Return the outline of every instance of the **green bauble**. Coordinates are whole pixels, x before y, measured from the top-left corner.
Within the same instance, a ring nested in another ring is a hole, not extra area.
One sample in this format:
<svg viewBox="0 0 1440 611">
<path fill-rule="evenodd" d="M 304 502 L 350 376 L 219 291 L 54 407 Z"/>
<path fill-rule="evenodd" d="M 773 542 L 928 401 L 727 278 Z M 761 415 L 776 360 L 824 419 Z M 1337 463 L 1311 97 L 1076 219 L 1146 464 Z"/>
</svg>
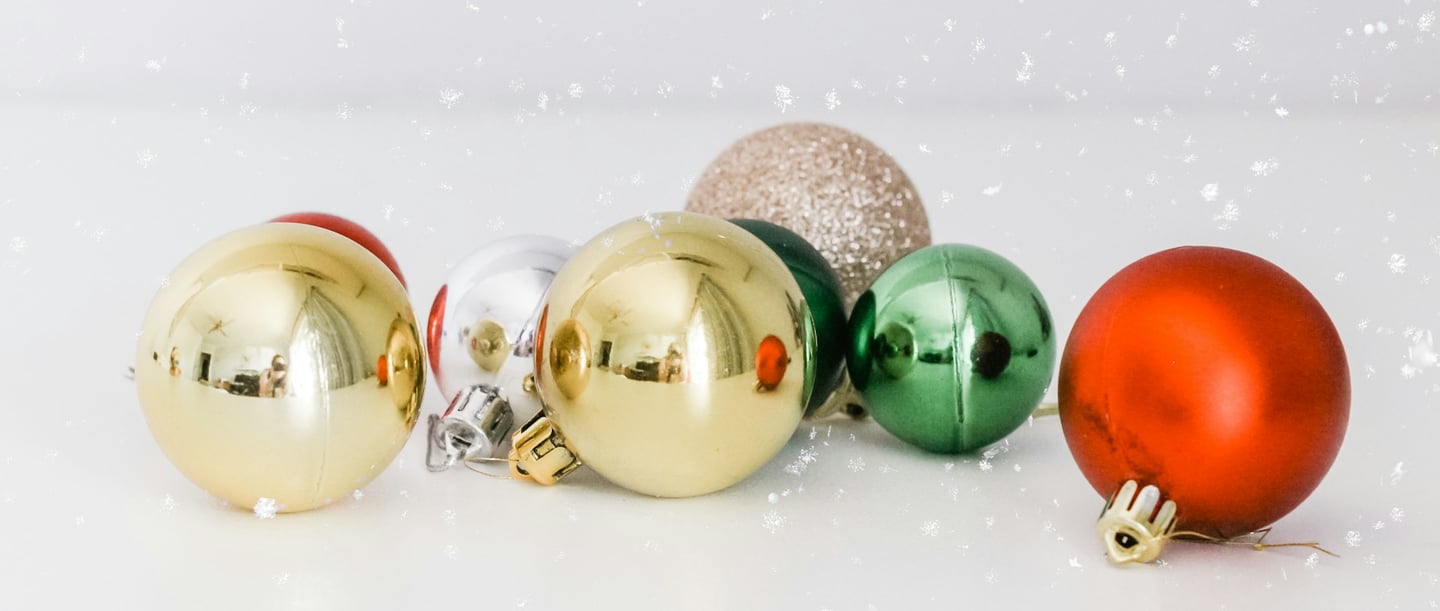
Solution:
<svg viewBox="0 0 1440 611">
<path fill-rule="evenodd" d="M 925 247 L 895 262 L 858 300 L 850 319 L 849 374 L 875 420 L 897 437 L 929 451 L 952 453 L 973 451 L 1002 439 L 1025 422 L 1047 389 L 1055 370 L 1056 349 L 1051 316 L 1040 291 L 1022 270 L 996 253 L 968 245 L 944 244 Z"/>
<path fill-rule="evenodd" d="M 820 252 L 802 237 L 786 228 L 766 221 L 749 219 L 730 220 L 761 240 L 775 252 L 790 270 L 800 288 L 813 317 L 816 337 L 814 387 L 804 416 L 810 417 L 830 398 L 843 382 L 846 345 L 848 335 L 846 318 L 842 298 L 844 291 L 834 270 Z"/>
</svg>

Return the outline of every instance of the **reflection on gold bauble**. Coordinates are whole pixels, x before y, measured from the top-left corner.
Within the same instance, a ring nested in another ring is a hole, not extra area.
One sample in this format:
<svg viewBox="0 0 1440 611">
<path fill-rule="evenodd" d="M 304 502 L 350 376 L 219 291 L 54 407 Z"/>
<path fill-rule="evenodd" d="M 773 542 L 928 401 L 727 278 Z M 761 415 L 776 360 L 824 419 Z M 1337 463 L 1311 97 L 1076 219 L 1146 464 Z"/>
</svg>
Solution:
<svg viewBox="0 0 1440 611">
<path fill-rule="evenodd" d="M 560 429 L 567 445 L 583 462 L 614 483 L 650 495 L 672 497 L 700 495 L 730 486 L 754 472 L 783 447 L 800 421 L 813 381 L 813 329 L 807 305 L 789 270 L 765 244 L 738 226 L 716 218 L 690 213 L 669 213 L 626 221 L 599 234 L 562 267 L 549 290 L 537 344 L 537 381 L 548 418 Z"/>
<path fill-rule="evenodd" d="M 405 291 L 394 274 L 365 248 L 338 234 L 305 224 L 271 223 L 239 230 L 209 243 L 183 261 L 155 297 L 144 321 L 136 357 L 136 379 L 141 404 L 153 435 L 168 458 L 195 484 L 236 506 L 248 508 L 267 498 L 282 512 L 307 510 L 341 498 L 375 478 L 402 448 L 416 420 L 425 380 L 424 358 L 417 326 Z"/>
<path fill-rule="evenodd" d="M 833 266 L 845 290 L 844 301 L 848 309 L 886 267 L 907 254 L 931 243 L 928 219 L 915 187 L 893 158 L 870 141 L 842 128 L 824 124 L 792 123 L 772 127 L 744 137 L 722 152 L 700 175 L 685 206 L 686 210 L 735 219 L 759 219 L 787 228 L 809 241 Z"/>
</svg>

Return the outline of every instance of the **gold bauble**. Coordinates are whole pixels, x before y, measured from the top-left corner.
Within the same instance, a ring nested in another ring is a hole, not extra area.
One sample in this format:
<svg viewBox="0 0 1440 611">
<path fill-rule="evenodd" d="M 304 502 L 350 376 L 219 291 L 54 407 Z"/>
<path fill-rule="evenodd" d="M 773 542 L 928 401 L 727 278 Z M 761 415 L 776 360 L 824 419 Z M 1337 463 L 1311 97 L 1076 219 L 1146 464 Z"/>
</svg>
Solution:
<svg viewBox="0 0 1440 611">
<path fill-rule="evenodd" d="M 136 384 L 149 428 L 167 457 L 195 484 L 233 505 L 249 509 L 268 498 L 280 512 L 304 511 L 339 499 L 375 478 L 401 450 L 416 420 L 426 377 L 422 344 L 406 292 L 392 272 L 369 251 L 337 233 L 306 225 L 272 222 L 232 232 L 204 246 L 180 264 L 154 298 L 143 325 L 136 356 Z"/>
<path fill-rule="evenodd" d="M 764 243 L 739 227 L 717 218 L 691 213 L 667 213 L 623 222 L 605 231 L 579 250 L 554 278 L 539 325 L 536 378 L 547 416 L 563 434 L 565 444 L 579 459 L 615 484 L 653 496 L 680 497 L 704 494 L 730 486 L 758 469 L 784 446 L 801 419 L 813 381 L 811 319 L 800 289 L 784 264 Z"/>
<path fill-rule="evenodd" d="M 859 135 L 829 124 L 795 123 L 772 127 L 742 138 L 720 154 L 699 176 L 686 204 L 686 210 L 728 218 L 762 219 L 794 231 L 814 245 L 834 268 L 846 293 L 844 297 L 847 309 L 891 263 L 931 242 L 928 220 L 917 191 L 894 159 L 874 144 Z"/>
</svg>

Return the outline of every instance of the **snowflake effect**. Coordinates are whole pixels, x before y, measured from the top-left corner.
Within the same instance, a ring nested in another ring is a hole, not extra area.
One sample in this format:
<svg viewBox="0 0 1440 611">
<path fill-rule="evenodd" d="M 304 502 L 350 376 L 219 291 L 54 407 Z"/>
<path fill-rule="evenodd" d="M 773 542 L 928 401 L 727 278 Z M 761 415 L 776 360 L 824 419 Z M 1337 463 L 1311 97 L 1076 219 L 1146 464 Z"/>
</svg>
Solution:
<svg viewBox="0 0 1440 611">
<path fill-rule="evenodd" d="M 1406 259 L 1402 254 L 1397 253 L 1391 255 L 1388 261 L 1387 266 L 1391 273 L 1396 275 L 1400 275 L 1404 274 L 1408 266 Z"/>
<path fill-rule="evenodd" d="M 818 459 L 818 452 L 814 445 L 801 450 L 797 458 L 784 468 L 783 472 L 794 475 L 801 475 L 812 464 Z"/>
<path fill-rule="evenodd" d="M 787 518 L 774 509 L 766 512 L 762 517 L 762 526 L 772 534 L 775 534 L 786 525 Z"/>
<path fill-rule="evenodd" d="M 264 497 L 260 497 L 253 508 L 253 512 L 256 517 L 260 519 L 273 519 L 277 514 L 279 507 L 275 499 Z"/>
<path fill-rule="evenodd" d="M 452 88 L 444 88 L 439 93 L 439 102 L 444 105 L 446 109 L 451 109 L 457 104 L 464 95 L 462 91 Z"/>
<path fill-rule="evenodd" d="M 774 105 L 780 110 L 782 114 L 789 111 L 796 104 L 796 99 L 789 87 L 784 85 L 776 85 L 774 89 L 775 96 Z"/>
</svg>

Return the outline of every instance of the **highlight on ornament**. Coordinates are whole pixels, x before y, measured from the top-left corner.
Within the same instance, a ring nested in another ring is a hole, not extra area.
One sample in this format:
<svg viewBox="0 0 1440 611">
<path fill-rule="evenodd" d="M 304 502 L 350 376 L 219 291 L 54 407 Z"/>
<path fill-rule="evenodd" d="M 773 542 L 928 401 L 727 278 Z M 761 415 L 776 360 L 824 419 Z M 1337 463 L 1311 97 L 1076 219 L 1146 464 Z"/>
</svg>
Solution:
<svg viewBox="0 0 1440 611">
<path fill-rule="evenodd" d="M 427 433 L 427 468 L 440 472 L 466 460 L 483 457 L 492 458 L 506 455 L 514 425 L 526 422 L 542 410 L 532 379 L 535 339 L 540 303 L 560 267 L 571 257 L 572 247 L 557 238 L 538 236 L 514 236 L 487 243 L 457 264 L 435 297 L 425 330 L 430 367 L 449 407 L 443 416 L 431 419 Z"/>
<path fill-rule="evenodd" d="M 1259 549 L 1295 544 L 1267 544 L 1247 540 L 1293 510 L 1317 487 L 1334 461 L 1344 436 L 1350 408 L 1349 369 L 1340 336 L 1319 301 L 1297 280 L 1277 266 L 1252 254 L 1216 247 L 1180 247 L 1144 257 L 1114 275 L 1091 298 L 1078 317 L 1064 350 L 1059 375 L 1059 411 L 1066 441 L 1078 466 L 1097 493 L 1113 499 L 1099 526 L 1111 559 L 1117 562 L 1154 560 L 1166 540 L 1183 538 L 1252 545 Z"/>
<path fill-rule="evenodd" d="M 135 382 L 148 426 L 164 454 L 191 481 L 232 506 L 282 512 L 304 511 L 344 498 L 376 477 L 402 448 L 418 416 L 425 380 L 423 344 L 405 290 L 397 274 L 369 249 L 334 231 L 302 223 L 271 222 L 235 231 L 206 244 L 183 261 L 152 300 L 137 344 Z"/>
<path fill-rule="evenodd" d="M 785 445 L 801 419 L 814 383 L 814 329 L 808 305 L 790 270 L 766 244 L 735 224 L 709 216 L 684 212 L 658 214 L 626 221 L 606 230 L 579 249 L 554 278 L 541 311 L 535 343 L 535 382 L 545 410 L 514 433 L 510 459 L 515 476 L 545 484 L 554 483 L 584 463 L 612 482 L 640 493 L 665 497 L 697 496 L 725 488 L 751 475 Z"/>
<path fill-rule="evenodd" d="M 928 451 L 947 453 L 973 452 L 1009 435 L 1030 417 L 1048 388 L 1055 369 L 1056 347 L 1051 313 L 1039 289 L 1021 269 L 998 254 L 978 247 L 958 244 L 938 244 L 913 252 L 890 266 L 858 300 L 849 320 L 851 339 L 847 362 L 851 379 L 877 423 L 898 438 Z"/>
</svg>

